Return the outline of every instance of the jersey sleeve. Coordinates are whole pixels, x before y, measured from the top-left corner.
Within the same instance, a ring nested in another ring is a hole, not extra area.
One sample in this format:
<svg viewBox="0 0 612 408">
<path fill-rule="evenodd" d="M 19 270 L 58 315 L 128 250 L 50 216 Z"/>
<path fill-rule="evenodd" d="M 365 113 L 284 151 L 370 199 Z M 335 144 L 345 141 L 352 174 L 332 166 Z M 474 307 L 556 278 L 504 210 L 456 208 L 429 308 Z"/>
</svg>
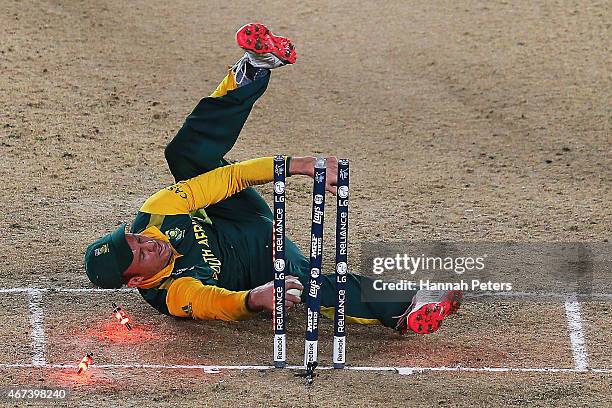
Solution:
<svg viewBox="0 0 612 408">
<path fill-rule="evenodd" d="M 200 320 L 210 320 L 214 319 L 218 320 L 233 321 L 245 319 L 253 315 L 246 307 L 246 298 L 249 291 L 240 291 L 236 292 L 215 286 L 209 285 L 205 285 L 200 281 L 192 277 L 184 277 L 175 280 L 170 286 L 167 291 L 166 302 L 167 307 L 170 314 L 177 317 L 189 317 Z"/>
<path fill-rule="evenodd" d="M 253 185 L 263 184 L 273 180 L 273 157 L 266 157 L 241 162 L 215 169 L 188 180 L 179 182 L 159 191 L 153 195 L 145 202 L 140 211 L 145 213 L 169 215 L 186 214 L 219 202 Z"/>
</svg>

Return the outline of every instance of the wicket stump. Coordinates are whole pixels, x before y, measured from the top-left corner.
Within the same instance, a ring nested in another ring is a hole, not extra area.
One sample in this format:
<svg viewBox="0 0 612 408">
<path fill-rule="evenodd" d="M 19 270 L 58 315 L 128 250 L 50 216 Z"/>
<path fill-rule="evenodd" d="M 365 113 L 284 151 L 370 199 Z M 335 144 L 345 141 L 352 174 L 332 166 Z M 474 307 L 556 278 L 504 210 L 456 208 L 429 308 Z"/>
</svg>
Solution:
<svg viewBox="0 0 612 408">
<path fill-rule="evenodd" d="M 340 369 L 344 368 L 346 347 L 345 314 L 346 292 L 346 285 L 348 269 L 348 261 L 347 257 L 348 247 L 348 216 L 349 194 L 349 163 L 347 159 L 340 159 L 338 164 L 337 199 L 336 237 L 335 241 L 336 249 L 336 269 L 335 273 L 336 283 L 336 302 L 334 316 L 333 364 L 334 368 Z"/>
<path fill-rule="evenodd" d="M 307 327 L 305 337 L 305 347 L 304 366 L 306 367 L 310 364 L 316 363 L 318 356 L 318 326 L 320 314 L 321 294 L 320 296 L 323 242 L 324 209 L 325 203 L 326 161 L 324 158 L 317 158 L 315 163 L 314 176 L 313 198 L 311 232 L 310 273 L 308 292 L 306 297 L 307 315 Z"/>
<path fill-rule="evenodd" d="M 284 368 L 286 364 L 286 344 L 285 321 L 285 190 L 286 168 L 284 156 L 275 156 L 274 161 L 274 192 L 273 215 L 273 233 L 272 246 L 274 277 L 274 303 L 273 320 L 275 336 L 274 337 L 274 366 L 277 368 Z"/>
</svg>

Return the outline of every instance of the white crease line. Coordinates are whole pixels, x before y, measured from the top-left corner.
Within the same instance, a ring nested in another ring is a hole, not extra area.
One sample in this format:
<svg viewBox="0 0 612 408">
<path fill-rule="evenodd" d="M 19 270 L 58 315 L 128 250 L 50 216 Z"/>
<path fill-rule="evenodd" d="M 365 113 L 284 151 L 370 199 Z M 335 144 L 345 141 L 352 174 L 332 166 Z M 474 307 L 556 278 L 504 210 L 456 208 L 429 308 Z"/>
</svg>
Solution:
<svg viewBox="0 0 612 408">
<path fill-rule="evenodd" d="M 29 292 L 34 290 L 34 288 L 22 288 L 19 287 L 15 288 L 0 288 L 0 293 L 18 293 Z M 47 289 L 42 289 L 45 290 Z"/>
<path fill-rule="evenodd" d="M 127 288 L 113 289 L 91 288 L 31 288 L 20 287 L 16 288 L 0 288 L 0 293 L 18 293 L 41 292 L 48 292 L 52 293 L 57 292 L 82 293 L 100 292 L 101 293 L 128 292 L 136 292 L 136 289 Z"/>
<path fill-rule="evenodd" d="M 0 364 L 0 368 L 4 369 L 17 368 L 28 368 L 41 367 L 46 368 L 49 366 L 34 366 L 34 365 L 30 363 L 31 364 Z"/>
<path fill-rule="evenodd" d="M 589 365 L 585 339 L 583 331 L 583 327 L 580 309 L 580 304 L 577 300 L 576 296 L 569 296 L 565 303 L 566 316 L 567 318 L 573 356 L 576 370 L 581 371 L 587 370 Z"/>
<path fill-rule="evenodd" d="M 491 296 L 508 297 L 515 298 L 513 297 L 542 298 L 555 298 L 566 299 L 570 296 L 574 296 L 577 298 L 608 299 L 612 299 L 612 293 L 601 293 L 579 294 L 562 293 L 544 292 L 521 292 L 511 291 L 509 292 L 492 292 L 466 293 L 466 298 L 493 297 Z"/>
<path fill-rule="evenodd" d="M 108 292 L 108 293 L 119 292 L 137 292 L 137 289 L 127 288 L 112 289 L 92 288 L 50 288 L 49 291 L 52 292 L 99 292 L 103 293 Z"/>
<path fill-rule="evenodd" d="M 398 367 L 399 373 L 401 374 L 411 374 L 415 372 L 432 371 L 463 372 L 529 372 L 568 373 L 585 372 L 585 370 L 580 370 L 573 368 L 559 368 L 549 367 L 537 368 L 505 367 L 465 367 L 459 366 L 457 367 Z M 402 373 L 402 369 L 406 371 L 406 373 Z M 612 372 L 612 370 L 608 371 Z"/>
<path fill-rule="evenodd" d="M 33 290 L 28 292 L 28 302 L 30 314 L 30 321 L 32 328 L 31 334 L 32 344 L 32 364 L 35 366 L 42 366 L 46 365 L 45 354 L 45 345 L 44 322 L 42 292 Z"/>
<path fill-rule="evenodd" d="M 612 374 L 612 368 L 589 368 L 585 369 L 545 367 L 539 368 L 504 367 L 465 367 L 461 366 L 447 367 L 421 367 L 417 366 L 413 367 L 373 366 L 356 366 L 354 367 L 347 367 L 344 369 L 349 371 L 370 372 L 393 372 L 405 375 L 429 371 L 436 372 L 471 372 L 484 373 L 507 372 L 529 372 L 552 373 L 584 373 L 591 372 L 595 373 Z M 276 369 L 270 365 L 175 365 L 153 364 L 101 364 L 99 365 L 94 363 L 90 368 L 107 369 L 194 369 L 214 371 L 221 370 L 277 370 L 282 371 L 282 369 Z M 45 364 L 41 365 L 29 364 L 0 364 L 0 369 L 7 368 L 39 368 L 72 369 L 76 370 L 77 365 L 71 364 Z M 303 366 L 288 366 L 285 370 L 303 370 Z M 332 366 L 321 366 L 316 370 L 325 370 L 336 371 Z"/>
</svg>

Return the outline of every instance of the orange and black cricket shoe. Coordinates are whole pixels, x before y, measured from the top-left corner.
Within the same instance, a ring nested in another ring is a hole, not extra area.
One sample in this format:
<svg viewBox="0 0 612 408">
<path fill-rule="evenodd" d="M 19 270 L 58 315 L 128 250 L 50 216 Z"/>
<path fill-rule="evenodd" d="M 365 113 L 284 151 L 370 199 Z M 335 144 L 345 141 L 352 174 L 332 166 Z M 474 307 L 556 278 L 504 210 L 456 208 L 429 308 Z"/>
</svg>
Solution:
<svg viewBox="0 0 612 408">
<path fill-rule="evenodd" d="M 463 291 L 435 291 L 419 290 L 413 298 L 411 304 L 403 315 L 397 316 L 398 320 L 397 324 L 395 328 L 403 335 L 409 330 L 419 334 L 428 334 L 437 331 L 440 327 L 442 322 L 447 316 L 457 313 L 463 296 Z"/>
<path fill-rule="evenodd" d="M 274 35 L 264 24 L 258 23 L 249 23 L 240 28 L 236 34 L 236 41 L 241 48 L 256 54 L 265 54 L 269 53 L 273 55 L 281 61 L 283 65 L 296 63 L 297 54 L 291 41 L 287 38 Z"/>
</svg>

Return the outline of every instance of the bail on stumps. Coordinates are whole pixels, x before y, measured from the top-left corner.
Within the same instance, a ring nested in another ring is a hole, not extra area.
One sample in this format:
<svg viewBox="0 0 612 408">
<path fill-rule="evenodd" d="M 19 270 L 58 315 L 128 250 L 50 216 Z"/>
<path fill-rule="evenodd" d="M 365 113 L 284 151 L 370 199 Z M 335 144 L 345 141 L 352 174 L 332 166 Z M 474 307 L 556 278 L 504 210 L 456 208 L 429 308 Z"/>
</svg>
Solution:
<svg viewBox="0 0 612 408">
<path fill-rule="evenodd" d="M 88 369 L 93 362 L 93 353 L 87 353 L 83 358 L 78 365 L 77 375 L 78 374 L 80 374 Z"/>
<path fill-rule="evenodd" d="M 121 307 L 119 307 L 116 303 L 112 303 L 113 308 L 113 313 L 118 322 L 129 330 L 131 330 L 131 326 L 129 322 L 129 319 Z"/>
</svg>

